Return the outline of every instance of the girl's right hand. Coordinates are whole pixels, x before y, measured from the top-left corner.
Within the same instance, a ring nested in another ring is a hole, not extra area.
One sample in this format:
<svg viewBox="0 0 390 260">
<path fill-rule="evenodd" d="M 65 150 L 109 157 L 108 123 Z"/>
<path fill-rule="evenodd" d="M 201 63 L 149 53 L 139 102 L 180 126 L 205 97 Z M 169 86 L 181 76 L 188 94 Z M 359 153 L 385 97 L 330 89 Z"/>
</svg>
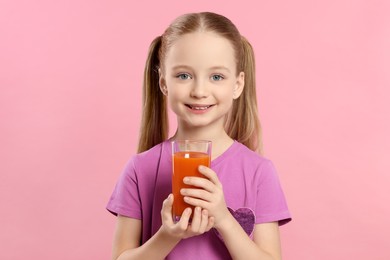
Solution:
<svg viewBox="0 0 390 260">
<path fill-rule="evenodd" d="M 174 198 L 173 194 L 170 194 L 167 199 L 164 200 L 161 212 L 162 222 L 162 228 L 166 234 L 176 238 L 182 239 L 203 234 L 203 233 L 207 232 L 213 227 L 214 223 L 214 217 L 209 217 L 207 210 L 196 207 L 192 219 L 191 224 L 189 224 L 189 220 L 192 212 L 191 208 L 187 208 L 183 213 L 180 219 L 177 223 L 174 223 L 172 215 L 172 207 Z"/>
</svg>

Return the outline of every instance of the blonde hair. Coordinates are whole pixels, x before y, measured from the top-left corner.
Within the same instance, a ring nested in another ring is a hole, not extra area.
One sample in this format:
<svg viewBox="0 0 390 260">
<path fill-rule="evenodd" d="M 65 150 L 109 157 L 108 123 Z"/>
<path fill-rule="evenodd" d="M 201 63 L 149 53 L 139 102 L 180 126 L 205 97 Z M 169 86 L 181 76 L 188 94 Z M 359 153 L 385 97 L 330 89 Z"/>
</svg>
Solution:
<svg viewBox="0 0 390 260">
<path fill-rule="evenodd" d="M 245 73 L 245 87 L 240 97 L 233 102 L 232 108 L 226 117 L 225 126 L 225 130 L 229 136 L 245 145 L 250 149 L 254 151 L 261 152 L 261 129 L 258 114 L 255 75 L 255 60 L 252 46 L 239 32 L 235 25 L 227 18 L 221 15 L 209 12 L 202 12 L 200 13 L 192 13 L 179 16 L 165 31 L 163 35 L 154 39 L 150 46 L 144 72 L 142 117 L 138 147 L 138 152 L 142 152 L 147 150 L 167 139 L 169 127 L 167 111 L 166 97 L 161 92 L 159 86 L 159 69 L 164 70 L 163 63 L 167 52 L 177 39 L 182 35 L 201 30 L 214 32 L 230 41 L 234 49 L 237 67 L 237 74 L 242 71 Z"/>
</svg>

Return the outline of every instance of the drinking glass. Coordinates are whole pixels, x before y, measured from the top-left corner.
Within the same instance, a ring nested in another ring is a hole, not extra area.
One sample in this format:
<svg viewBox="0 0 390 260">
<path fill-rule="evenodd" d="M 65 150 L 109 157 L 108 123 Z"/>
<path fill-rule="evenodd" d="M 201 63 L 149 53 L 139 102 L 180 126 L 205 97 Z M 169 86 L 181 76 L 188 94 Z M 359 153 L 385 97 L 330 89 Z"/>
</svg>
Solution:
<svg viewBox="0 0 390 260">
<path fill-rule="evenodd" d="M 184 202 L 183 196 L 179 193 L 182 188 L 190 188 L 194 186 L 184 184 L 183 181 L 184 177 L 189 176 L 204 177 L 198 170 L 199 165 L 210 167 L 211 155 L 211 148 L 212 144 L 211 141 L 203 140 L 176 140 L 172 142 L 172 159 L 173 163 L 172 186 L 172 192 L 174 196 L 173 211 L 173 218 L 175 222 L 179 221 L 184 210 L 189 207 L 192 208 L 192 212 L 194 212 L 194 207 Z"/>
</svg>

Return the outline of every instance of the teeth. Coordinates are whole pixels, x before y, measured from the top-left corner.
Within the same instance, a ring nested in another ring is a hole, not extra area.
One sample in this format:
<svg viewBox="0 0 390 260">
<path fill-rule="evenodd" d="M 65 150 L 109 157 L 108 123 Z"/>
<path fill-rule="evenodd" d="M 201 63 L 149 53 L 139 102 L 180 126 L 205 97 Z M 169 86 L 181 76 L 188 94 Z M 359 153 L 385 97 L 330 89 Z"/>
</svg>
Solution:
<svg viewBox="0 0 390 260">
<path fill-rule="evenodd" d="M 197 107 L 191 106 L 191 109 L 198 110 L 204 110 L 208 108 L 209 108 L 209 106 L 201 107 L 195 106 Z"/>
</svg>

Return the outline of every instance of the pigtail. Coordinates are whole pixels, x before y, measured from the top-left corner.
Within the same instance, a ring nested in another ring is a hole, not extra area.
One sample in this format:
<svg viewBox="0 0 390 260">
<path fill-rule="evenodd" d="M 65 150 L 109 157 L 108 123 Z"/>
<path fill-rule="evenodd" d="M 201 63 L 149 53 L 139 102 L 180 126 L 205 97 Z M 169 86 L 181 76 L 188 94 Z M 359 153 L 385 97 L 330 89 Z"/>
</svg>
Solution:
<svg viewBox="0 0 390 260">
<path fill-rule="evenodd" d="M 233 102 L 233 105 L 231 110 L 227 117 L 225 128 L 230 137 L 242 143 L 252 150 L 261 153 L 262 148 L 261 135 L 261 128 L 258 113 L 255 73 L 255 59 L 253 49 L 250 43 L 243 37 L 241 37 L 242 43 L 242 58 L 239 65 L 239 71 L 244 71 L 245 75 L 245 85 L 241 96 Z"/>
<path fill-rule="evenodd" d="M 159 71 L 158 71 L 160 63 L 159 58 L 159 52 L 161 45 L 161 36 L 156 37 L 150 45 L 144 72 L 142 107 L 142 115 L 138 146 L 138 153 L 145 151 L 160 143 L 166 139 L 168 134 L 168 117 L 166 105 L 166 99 L 159 87 Z"/>
</svg>

